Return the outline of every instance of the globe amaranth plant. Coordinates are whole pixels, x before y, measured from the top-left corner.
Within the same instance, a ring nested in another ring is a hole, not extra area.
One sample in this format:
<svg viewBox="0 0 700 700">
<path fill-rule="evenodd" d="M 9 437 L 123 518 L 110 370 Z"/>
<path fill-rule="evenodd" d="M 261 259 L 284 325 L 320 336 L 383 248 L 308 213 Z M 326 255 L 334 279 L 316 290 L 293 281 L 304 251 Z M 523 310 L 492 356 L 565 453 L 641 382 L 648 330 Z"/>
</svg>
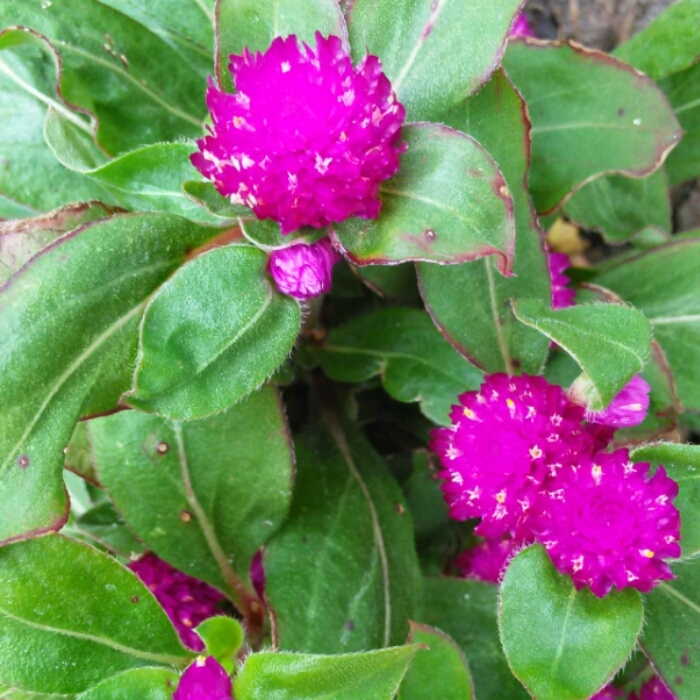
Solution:
<svg viewBox="0 0 700 700">
<path fill-rule="evenodd" d="M 672 228 L 668 188 L 699 176 L 697 0 L 678 0 L 650 26 L 608 55 L 576 44 L 538 40 L 518 0 L 389 0 L 167 1 L 147 6 L 113 0 L 4 0 L 0 7 L 0 143 L 0 682 L 5 698 L 304 699 L 602 700 L 700 697 L 698 566 L 697 446 L 700 236 Z M 565 227 L 599 233 L 593 255 L 582 254 L 581 237 L 561 236 Z"/>
</svg>

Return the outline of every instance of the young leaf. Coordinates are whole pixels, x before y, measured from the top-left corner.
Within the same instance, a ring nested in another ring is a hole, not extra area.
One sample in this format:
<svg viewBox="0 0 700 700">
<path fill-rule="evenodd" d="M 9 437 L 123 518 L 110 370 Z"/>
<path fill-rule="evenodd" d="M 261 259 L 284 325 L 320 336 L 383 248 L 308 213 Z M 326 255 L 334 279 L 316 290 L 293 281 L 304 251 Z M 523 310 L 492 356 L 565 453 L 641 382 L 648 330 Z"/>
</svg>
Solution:
<svg viewBox="0 0 700 700">
<path fill-rule="evenodd" d="M 217 0 L 216 9 L 216 74 L 220 87 L 229 92 L 233 92 L 233 84 L 228 67 L 230 54 L 241 55 L 245 47 L 253 53 L 266 50 L 275 37 L 295 34 L 300 41 L 315 46 L 315 32 L 319 32 L 325 36 L 331 34 L 339 36 L 347 43 L 347 28 L 338 4 L 332 0 L 280 0 L 274 3 L 255 0 Z"/>
<path fill-rule="evenodd" d="M 351 218 L 332 227 L 331 236 L 351 261 L 359 265 L 376 264 L 393 264 L 413 260 L 443 263 L 458 263 L 490 255 L 498 256 L 497 266 L 502 273 L 508 273 L 512 268 L 514 239 L 513 200 L 499 169 L 489 154 L 472 138 L 442 125 L 422 123 L 405 126 L 401 133 L 409 148 L 401 157 L 401 166 L 396 176 L 385 182 L 380 188 L 381 214 L 377 220 Z"/>
<path fill-rule="evenodd" d="M 387 646 L 405 641 L 418 592 L 419 578 L 411 523 L 398 487 L 375 452 L 355 430 L 337 418 L 333 409 L 323 406 L 323 423 L 307 430 L 296 442 L 297 475 L 291 511 L 285 523 L 265 548 L 266 595 L 274 615 L 281 648 L 309 652 L 344 652 Z"/>
<path fill-rule="evenodd" d="M 501 59 L 511 23 L 521 4 L 518 0 L 477 0 L 469 2 L 445 0 L 429 3 L 418 0 L 406 0 L 398 4 L 393 0 L 354 0 L 347 15 L 354 59 L 359 62 L 367 51 L 380 57 L 385 72 L 412 121 L 438 121 L 447 110 L 469 95 L 475 93 L 487 80 Z"/>
<path fill-rule="evenodd" d="M 235 658 L 244 641 L 244 631 L 239 622 L 231 617 L 223 616 L 217 616 L 206 619 L 196 627 L 195 631 L 205 644 L 206 655 L 214 657 L 226 670 L 230 674 L 235 667 Z"/>
<path fill-rule="evenodd" d="M 681 403 L 688 409 L 700 409 L 700 363 L 697 358 L 700 345 L 700 253 L 700 236 L 696 233 L 676 237 L 670 243 L 625 259 L 624 263 L 611 262 L 596 279 L 596 283 L 610 289 L 644 312 L 650 323 L 656 340 L 664 351 L 673 374 Z"/>
<path fill-rule="evenodd" d="M 700 651 L 700 558 L 681 563 L 673 564 L 672 569 L 677 579 L 661 583 L 645 598 L 645 622 L 641 645 L 644 651 L 677 700 L 697 700 L 700 683 L 700 664 L 697 659 Z"/>
<path fill-rule="evenodd" d="M 523 300 L 514 303 L 514 313 L 520 321 L 538 330 L 556 343 L 574 358 L 586 375 L 586 380 L 590 385 L 590 410 L 602 410 L 633 376 L 642 370 L 650 352 L 651 334 L 649 323 L 641 313 L 633 308 L 617 304 L 600 304 L 580 305 L 555 311 L 540 302 Z"/>
<path fill-rule="evenodd" d="M 172 700 L 173 692 L 177 686 L 179 678 L 178 674 L 173 671 L 162 668 L 138 668 L 128 670 L 108 678 L 79 695 L 75 700 L 137 700 Z"/>
<path fill-rule="evenodd" d="M 331 656 L 266 652 L 249 655 L 234 682 L 234 693 L 237 700 L 328 700 L 391 700 L 414 655 L 421 650 L 420 645 L 413 645 L 360 653 Z"/>
<path fill-rule="evenodd" d="M 200 136 L 205 112 L 204 95 L 206 84 L 183 56 L 142 25 L 96 0 L 57 0 L 50 5 L 20 0 L 4 0 L 0 6 L 0 26 L 21 25 L 41 35 L 45 50 L 50 50 L 56 62 L 61 61 L 60 91 L 66 102 L 94 113 L 98 123 L 97 142 L 113 155 L 148 143 Z M 55 91 L 49 96 L 51 104 L 57 105 Z M 60 103 L 61 110 L 71 112 Z"/>
<path fill-rule="evenodd" d="M 508 75 L 525 98 L 532 122 L 532 169 L 530 175 L 531 192 L 538 212 L 550 213 L 571 193 L 595 177 L 607 173 L 615 173 L 638 177 L 648 175 L 662 163 L 668 153 L 679 141 L 682 131 L 664 96 L 655 83 L 625 64 L 597 51 L 571 44 L 528 43 L 513 41 L 509 45 L 503 64 Z M 584 152 L 586 157 L 571 157 Z"/>
<path fill-rule="evenodd" d="M 474 136 L 497 160 L 514 199 L 516 232 L 514 270 L 515 276 L 507 278 L 495 273 L 492 259 L 486 258 L 468 265 L 442 266 L 424 264 L 418 265 L 421 294 L 435 323 L 458 351 L 480 367 L 490 372 L 500 371 L 538 373 L 544 362 L 550 344 L 538 332 L 517 322 L 508 303 L 510 298 L 528 298 L 550 303 L 551 289 L 547 260 L 527 189 L 529 122 L 523 101 L 501 71 L 497 71 L 487 85 L 475 96 L 460 104 L 445 117 L 448 124 Z"/>
<path fill-rule="evenodd" d="M 491 584 L 471 580 L 441 577 L 437 578 L 430 577 L 424 579 L 422 603 L 416 617 L 421 621 L 449 634 L 458 644 L 469 664 L 474 684 L 474 696 L 480 700 L 524 700 L 530 697 L 511 673 L 501 647 L 497 625 L 497 587 Z"/>
<path fill-rule="evenodd" d="M 248 576 L 252 557 L 281 523 L 291 500 L 293 457 L 279 395 L 273 388 L 264 388 L 218 416 L 183 424 L 134 411 L 128 411 L 91 421 L 89 425 L 99 476 L 125 520 L 151 550 L 177 568 L 222 590 L 243 604 L 254 596 Z"/>
<path fill-rule="evenodd" d="M 250 246 L 236 245 L 214 249 L 189 262 L 161 287 L 148 304 L 141 327 L 139 352 L 134 391 L 126 398 L 132 406 L 176 420 L 192 420 L 223 411 L 259 387 L 282 363 L 290 353 L 300 329 L 300 308 L 296 301 L 275 291 L 266 273 L 267 255 Z"/>
<path fill-rule="evenodd" d="M 426 645 L 429 653 L 421 653 L 415 658 L 402 682 L 396 700 L 474 700 L 474 690 L 467 662 L 457 644 L 446 634 L 432 627 L 413 622 L 407 643 L 422 643 Z"/>
<path fill-rule="evenodd" d="M 63 533 L 79 539 L 99 548 L 103 548 L 111 553 L 120 555 L 126 559 L 141 553 L 145 550 L 144 545 L 127 526 L 121 516 L 115 509 L 111 502 L 103 502 L 91 507 L 83 513 L 71 520 L 69 524 L 62 529 Z M 71 494 L 71 506 L 75 505 L 72 492 Z"/>
<path fill-rule="evenodd" d="M 354 320 L 331 331 L 317 355 L 326 374 L 337 381 L 358 382 L 379 374 L 388 393 L 399 401 L 421 401 L 421 411 L 435 422 L 448 426 L 450 406 L 457 401 L 457 395 L 465 391 L 477 389 L 483 375 L 458 355 L 440 335 L 425 312 L 416 309 L 394 308 L 379 311 Z"/>
<path fill-rule="evenodd" d="M 138 322 L 148 297 L 182 263 L 186 253 L 214 236 L 218 230 L 197 226 L 178 217 L 154 214 L 117 216 L 87 225 L 64 237 L 35 258 L 0 291 L 0 356 L 4 358 L 4 370 L 0 375 L 0 395 L 13 398 L 0 406 L 0 528 L 0 541 L 59 526 L 65 521 L 67 505 L 62 486 L 63 451 L 80 416 L 112 410 L 129 386 L 136 348 Z"/>
<path fill-rule="evenodd" d="M 130 668 L 149 665 L 182 667 L 187 664 L 193 654 L 182 646 L 170 621 L 151 593 L 136 577 L 113 558 L 85 545 L 59 535 L 49 535 L 5 546 L 0 551 L 0 633 L 4 642 L 0 646 L 0 682 L 31 691 L 50 693 L 78 693 L 115 674 Z"/>
<path fill-rule="evenodd" d="M 652 466 L 663 465 L 667 473 L 679 486 L 679 493 L 674 502 L 681 514 L 681 545 L 683 558 L 692 558 L 700 554 L 700 446 L 695 445 L 668 443 L 656 443 L 640 447 L 632 451 L 632 459 L 636 462 L 649 462 Z"/>
<path fill-rule="evenodd" d="M 652 227 L 667 239 L 671 236 L 671 208 L 665 169 L 661 168 L 646 178 L 635 179 L 614 175 L 604 176 L 582 186 L 566 203 L 563 208 L 568 218 L 584 229 L 599 231 L 606 241 L 613 244 L 624 243 L 646 229 Z"/>
<path fill-rule="evenodd" d="M 499 613 L 499 625 L 503 645 L 510 667 L 532 695 L 540 700 L 586 700 L 604 685 L 623 664 L 632 652 L 642 625 L 643 607 L 639 594 L 631 589 L 610 593 L 603 599 L 597 598 L 588 590 L 576 591 L 568 577 L 558 574 L 542 546 L 536 545 L 523 550 L 510 562 L 501 586 Z"/>
</svg>

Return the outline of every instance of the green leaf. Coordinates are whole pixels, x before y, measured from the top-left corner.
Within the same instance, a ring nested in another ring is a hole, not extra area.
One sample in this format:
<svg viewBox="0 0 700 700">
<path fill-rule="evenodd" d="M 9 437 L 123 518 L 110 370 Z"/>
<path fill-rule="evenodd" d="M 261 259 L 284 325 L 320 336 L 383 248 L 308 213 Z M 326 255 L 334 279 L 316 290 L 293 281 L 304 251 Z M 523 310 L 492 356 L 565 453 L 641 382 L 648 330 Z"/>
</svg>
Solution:
<svg viewBox="0 0 700 700">
<path fill-rule="evenodd" d="M 475 93 L 487 80 L 500 61 L 511 23 L 521 4 L 516 0 L 477 0 L 470 2 L 447 0 L 429 3 L 418 0 L 405 0 L 397 5 L 396 0 L 355 0 L 347 14 L 354 59 L 358 61 L 368 52 L 381 57 L 383 69 L 390 80 L 411 121 L 438 121 L 447 110 L 469 95 Z"/>
<path fill-rule="evenodd" d="M 459 105 L 445 117 L 448 124 L 473 135 L 496 158 L 506 180 L 507 186 L 513 194 L 516 228 L 514 277 L 505 278 L 495 273 L 492 260 L 488 258 L 468 265 L 451 266 L 419 265 L 420 288 L 427 307 L 437 326 L 458 351 L 478 366 L 490 372 L 526 372 L 537 375 L 544 362 L 550 344 L 539 333 L 517 322 L 508 303 L 511 298 L 530 298 L 549 303 L 551 294 L 548 264 L 527 189 L 529 123 L 524 103 L 502 72 L 498 70 L 487 85 L 475 96 Z"/>
<path fill-rule="evenodd" d="M 537 301 L 523 300 L 515 303 L 513 311 L 519 320 L 536 329 L 555 342 L 574 358 L 586 375 L 587 403 L 591 410 L 602 410 L 637 372 L 642 370 L 650 352 L 651 334 L 649 323 L 638 310 L 619 304 L 590 304 L 555 310 Z"/>
<path fill-rule="evenodd" d="M 265 548 L 266 597 L 274 614 L 281 648 L 307 652 L 346 652 L 388 646 L 405 640 L 418 593 L 419 577 L 410 519 L 398 487 L 381 460 L 365 440 L 325 405 L 323 422 L 310 428 L 296 442 L 297 472 L 292 508 L 285 523 Z"/>
<path fill-rule="evenodd" d="M 413 661 L 400 687 L 396 700 L 474 700 L 474 690 L 467 662 L 457 644 L 446 634 L 432 627 L 412 622 L 408 643 L 423 643 L 428 647 L 429 653 L 421 653 Z"/>
<path fill-rule="evenodd" d="M 610 289 L 642 311 L 649 320 L 656 340 L 664 351 L 673 374 L 681 403 L 687 409 L 700 410 L 700 278 L 697 273 L 700 268 L 700 235 L 684 234 L 666 245 L 626 258 L 623 263 L 613 262 L 595 279 L 596 283 Z"/>
<path fill-rule="evenodd" d="M 177 686 L 179 678 L 177 673 L 167 669 L 159 668 L 138 668 L 128 670 L 106 679 L 78 696 L 77 700 L 140 700 L 172 700 L 174 690 Z"/>
<path fill-rule="evenodd" d="M 645 599 L 645 623 L 641 646 L 677 700 L 697 700 L 700 686 L 700 665 L 697 660 L 700 653 L 700 558 L 685 562 L 673 564 L 671 568 L 676 576 L 675 580 L 660 583 Z"/>
<path fill-rule="evenodd" d="M 205 112 L 204 96 L 206 84 L 183 56 L 140 24 L 96 0 L 55 0 L 44 8 L 39 1 L 3 0 L 0 10 L 0 26 L 19 25 L 30 28 L 46 39 L 40 39 L 34 34 L 27 34 L 28 39 L 42 44 L 61 64 L 60 91 L 65 101 L 86 111 L 97 119 L 97 140 L 109 153 L 116 154 L 148 143 L 200 136 Z M 86 130 L 86 124 L 61 102 L 56 101 L 55 89 L 51 95 L 42 95 L 40 99 L 51 104 Z"/>
<path fill-rule="evenodd" d="M 461 648 L 469 664 L 474 684 L 476 698 L 480 700 L 524 700 L 530 697 L 511 673 L 502 650 L 497 624 L 497 587 L 483 582 L 456 578 L 429 578 L 424 579 L 423 596 L 421 608 L 417 616 L 420 621 L 437 628 L 451 636 Z"/>
<path fill-rule="evenodd" d="M 83 174 L 100 184 L 119 205 L 132 210 L 143 211 L 158 211 L 180 215 L 204 223 L 220 223 L 219 217 L 214 216 L 185 195 L 182 189 L 182 183 L 196 176 L 196 171 L 190 162 L 190 155 L 197 150 L 194 143 L 162 143 L 145 146 L 125 153 L 106 163 L 101 162 L 84 155 L 82 134 L 72 123 L 51 107 L 47 114 L 45 133 L 47 143 L 58 160 L 68 169 Z"/>
<path fill-rule="evenodd" d="M 417 309 L 394 308 L 381 310 L 354 320 L 331 331 L 317 355 L 326 374 L 336 381 L 361 382 L 379 374 L 387 392 L 395 399 L 406 402 L 419 401 L 424 414 L 439 424 L 449 425 L 449 410 L 461 392 L 477 389 L 484 376 L 456 353 L 437 331 L 426 313 Z"/>
<path fill-rule="evenodd" d="M 499 626 L 504 649 L 512 670 L 532 695 L 540 700 L 586 700 L 604 685 L 624 663 L 632 652 L 642 625 L 644 611 L 639 593 L 630 589 L 610 593 L 600 600 L 588 590 L 576 591 L 568 577 L 558 574 L 541 544 L 524 549 L 510 562 L 501 586 L 499 613 Z"/>
<path fill-rule="evenodd" d="M 4 283 L 37 253 L 66 233 L 96 219 L 108 216 L 115 212 L 112 208 L 96 202 L 90 202 L 83 204 L 72 204 L 41 216 L 33 218 L 0 222 L 0 283 Z"/>
<path fill-rule="evenodd" d="M 607 242 L 614 244 L 624 243 L 646 229 L 653 227 L 666 239 L 670 238 L 671 226 L 671 207 L 665 170 L 660 169 L 644 179 L 633 179 L 616 175 L 604 176 L 582 186 L 566 203 L 563 209 L 568 218 L 582 228 L 599 231 Z"/>
<path fill-rule="evenodd" d="M 415 265 L 408 264 L 390 266 L 384 265 L 371 265 L 352 268 L 353 273 L 362 280 L 364 284 L 381 297 L 400 300 L 410 303 L 414 303 L 420 300 L 418 289 Z"/>
<path fill-rule="evenodd" d="M 680 122 L 684 135 L 678 147 L 670 153 L 666 165 L 669 176 L 669 180 L 672 185 L 697 177 L 700 173 L 700 61 L 692 67 L 682 72 L 671 75 L 660 81 L 659 85 L 667 96 Z"/>
<path fill-rule="evenodd" d="M 674 502 L 681 515 L 681 539 L 682 557 L 691 558 L 700 554 L 700 446 L 670 443 L 656 443 L 637 448 L 631 452 L 634 462 L 647 462 L 654 466 L 663 465 L 669 477 L 678 483 L 679 493 Z"/>
<path fill-rule="evenodd" d="M 293 473 L 293 456 L 280 399 L 274 388 L 264 388 L 219 416 L 182 424 L 132 410 L 90 421 L 90 430 L 99 477 L 128 524 L 150 549 L 177 568 L 245 602 L 253 596 L 248 574 L 252 557 L 282 522 L 289 506 Z"/>
<path fill-rule="evenodd" d="M 653 79 L 658 79 L 670 74 L 684 70 L 697 62 L 700 51 L 700 35 L 696 29 L 700 24 L 700 0 L 676 0 L 669 6 L 650 25 L 613 51 L 616 57 L 632 65 Z"/>
<path fill-rule="evenodd" d="M 47 102 L 58 102 L 55 88 L 56 70 L 54 63 L 41 48 L 26 41 L 42 42 L 26 32 L 9 30 L 0 33 L 0 109 L 3 115 L 0 127 L 0 218 L 16 218 L 32 216 L 59 207 L 67 202 L 103 199 L 109 197 L 98 185 L 79 175 L 66 171 L 57 161 L 45 143 L 43 131 Z M 1 19 L 4 15 L 4 4 L 0 9 L 0 27 L 5 26 Z"/>
<path fill-rule="evenodd" d="M 84 541 L 98 548 L 103 548 L 110 553 L 122 556 L 123 558 L 128 559 L 144 552 L 145 547 L 127 526 L 121 516 L 110 502 L 104 502 L 93 506 L 70 521 L 68 525 L 62 529 L 63 533 Z"/>
<path fill-rule="evenodd" d="M 215 0 L 138 0 L 101 0 L 102 4 L 107 5 L 130 17 L 157 35 L 183 57 L 191 67 L 197 70 L 203 80 L 213 74 L 214 52 L 214 34 L 213 29 Z"/>
<path fill-rule="evenodd" d="M 226 670 L 230 674 L 235 667 L 235 658 L 244 641 L 244 631 L 239 622 L 231 617 L 223 616 L 215 616 L 205 620 L 196 627 L 194 631 L 199 635 L 205 645 L 206 654 L 215 658 Z"/>
<path fill-rule="evenodd" d="M 241 217 L 251 217 L 251 211 L 245 207 L 231 204 L 230 200 L 220 195 L 212 183 L 195 180 L 188 180 L 181 185 L 185 195 L 203 207 L 210 213 L 219 218 L 235 222 Z M 190 177 L 194 174 L 190 172 Z"/>
<path fill-rule="evenodd" d="M 503 64 L 509 76 L 525 98 L 532 123 L 532 165 L 530 180 L 532 196 L 538 212 L 550 213 L 572 192 L 595 177 L 608 172 L 637 177 L 646 176 L 658 167 L 681 137 L 681 129 L 663 94 L 654 82 L 623 63 L 605 54 L 573 44 L 526 43 L 515 41 L 510 43 Z"/>
<path fill-rule="evenodd" d="M 182 646 L 169 619 L 144 584 L 112 558 L 88 546 L 54 534 L 5 546 L 0 551 L 0 681 L 30 691 L 49 693 L 77 693 L 123 670 L 146 665 L 185 666 L 192 654 Z"/>
<path fill-rule="evenodd" d="M 236 245 L 211 250 L 188 263 L 161 287 L 148 304 L 141 327 L 139 353 L 134 390 L 128 397 L 129 403 L 138 408 L 174 419 L 192 420 L 222 411 L 258 388 L 282 363 L 290 353 L 300 329 L 300 308 L 296 301 L 275 291 L 266 272 L 267 256 L 261 251 L 248 246 Z"/>
<path fill-rule="evenodd" d="M 72 436 L 65 450 L 64 463 L 64 468 L 93 484 L 98 485 L 91 445 L 89 439 L 87 422 L 81 422 L 76 425 Z"/>
<path fill-rule="evenodd" d="M 216 73 L 219 85 L 229 92 L 233 92 L 233 84 L 228 68 L 230 54 L 240 55 L 245 47 L 251 52 L 266 51 L 275 37 L 295 34 L 300 41 L 315 46 L 315 32 L 319 31 L 325 36 L 331 34 L 339 36 L 347 43 L 347 28 L 338 4 L 332 0 L 281 0 L 274 2 L 260 2 L 256 0 L 218 0 L 216 15 Z"/>
<path fill-rule="evenodd" d="M 93 223 L 65 237 L 37 257 L 7 284 L 0 293 L 0 356 L 4 370 L 0 375 L 0 395 L 14 398 L 0 405 L 0 527 L 0 541 L 60 526 L 66 519 L 68 506 L 62 486 L 63 451 L 80 416 L 112 410 L 129 386 L 136 352 L 138 322 L 148 297 L 182 262 L 187 252 L 214 236 L 217 230 L 200 227 L 172 215 L 119 215 Z"/>
<path fill-rule="evenodd" d="M 234 682 L 234 693 L 237 700 L 326 700 L 391 700 L 411 660 L 420 648 L 418 644 L 369 652 L 331 656 L 266 652 L 249 655 Z"/>
<path fill-rule="evenodd" d="M 352 218 L 333 226 L 330 237 L 345 250 L 348 259 L 357 264 L 392 264 L 413 260 L 444 263 L 458 263 L 489 255 L 498 255 L 498 270 L 507 274 L 512 266 L 514 239 L 513 203 L 511 195 L 496 164 L 485 150 L 473 138 L 438 124 L 414 124 L 403 127 L 402 134 L 409 148 L 401 157 L 401 166 L 396 176 L 384 183 L 380 189 L 381 213 L 377 220 Z"/>
</svg>

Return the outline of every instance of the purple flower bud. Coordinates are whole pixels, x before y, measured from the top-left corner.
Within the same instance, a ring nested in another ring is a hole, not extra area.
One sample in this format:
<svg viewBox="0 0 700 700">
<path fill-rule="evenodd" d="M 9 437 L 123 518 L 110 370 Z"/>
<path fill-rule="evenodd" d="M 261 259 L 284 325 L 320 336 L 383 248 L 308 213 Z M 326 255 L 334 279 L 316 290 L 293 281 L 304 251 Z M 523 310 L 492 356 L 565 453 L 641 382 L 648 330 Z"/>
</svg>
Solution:
<svg viewBox="0 0 700 700">
<path fill-rule="evenodd" d="M 378 195 L 381 182 L 393 176 L 399 168 L 399 154 L 404 150 L 399 129 L 406 116 L 376 56 L 368 55 L 354 68 L 339 37 L 316 34 L 316 47 L 300 44 L 294 35 L 276 38 L 265 53 L 252 53 L 245 48 L 240 56 L 231 56 L 230 69 L 238 92 L 226 94 L 210 84 L 206 100 L 212 119 L 209 135 L 198 141 L 199 152 L 190 156 L 194 166 L 233 202 L 251 207 L 258 218 L 279 221 L 283 235 L 305 226 L 322 228 L 350 217 L 377 218 L 380 206 Z"/>
<path fill-rule="evenodd" d="M 509 38 L 526 37 L 535 37 L 535 36 L 525 12 L 521 12 L 517 17 L 514 22 L 509 33 Z"/>
<path fill-rule="evenodd" d="M 268 264 L 268 269 L 280 292 L 302 300 L 317 296 L 328 291 L 331 287 L 333 266 L 340 259 L 340 255 L 333 249 L 329 239 L 325 238 L 317 242 L 310 244 L 300 243 L 276 250 L 271 253 Z"/>
<path fill-rule="evenodd" d="M 649 405 L 649 399 L 650 385 L 639 375 L 635 375 L 625 387 L 615 396 L 610 404 L 605 410 L 598 412 L 586 412 L 586 419 L 590 422 L 616 428 L 624 428 L 639 425 L 645 419 Z"/>
<path fill-rule="evenodd" d="M 224 668 L 212 657 L 198 657 L 185 671 L 181 677 L 176 691 L 173 696 L 173 700 L 229 700 L 232 696 L 232 686 L 231 681 Z"/>
<path fill-rule="evenodd" d="M 206 619 L 221 614 L 219 605 L 224 599 L 223 595 L 211 586 L 176 569 L 152 553 L 148 553 L 128 566 L 152 592 L 174 625 L 183 643 L 198 652 L 204 649 L 203 642 L 193 629 Z"/>
</svg>

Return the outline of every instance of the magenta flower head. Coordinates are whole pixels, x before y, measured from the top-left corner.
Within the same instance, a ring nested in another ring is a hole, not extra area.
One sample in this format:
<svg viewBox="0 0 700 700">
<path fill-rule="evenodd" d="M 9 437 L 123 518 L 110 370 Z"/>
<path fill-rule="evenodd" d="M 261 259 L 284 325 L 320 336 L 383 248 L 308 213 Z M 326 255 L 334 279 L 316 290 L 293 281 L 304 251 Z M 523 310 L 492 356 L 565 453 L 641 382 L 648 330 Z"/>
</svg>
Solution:
<svg viewBox="0 0 700 700">
<path fill-rule="evenodd" d="M 647 463 L 632 463 L 625 448 L 609 454 L 601 452 L 593 456 L 582 454 L 559 472 L 542 492 L 533 510 L 529 525 L 537 540 L 543 544 L 557 569 L 570 575 L 577 590 L 588 585 L 596 596 L 603 597 L 614 587 L 619 589 L 631 587 L 647 593 L 660 581 L 675 577 L 664 559 L 680 557 L 680 515 L 671 502 L 678 492 L 678 484 L 667 476 L 663 467 L 659 467 L 651 478 L 647 478 L 650 467 Z"/>
<path fill-rule="evenodd" d="M 465 578 L 473 579 L 495 584 L 499 583 L 501 575 L 509 560 L 514 554 L 514 541 L 510 537 L 500 539 L 487 539 L 474 547 L 465 551 L 454 561 L 454 565 Z"/>
<path fill-rule="evenodd" d="M 229 700 L 232 696 L 232 683 L 224 668 L 212 657 L 198 657 L 185 671 L 181 677 L 177 688 L 173 696 L 173 700 Z"/>
<path fill-rule="evenodd" d="M 566 269 L 570 267 L 569 257 L 561 253 L 548 253 L 548 260 L 552 289 L 552 309 L 559 309 L 574 306 L 576 293 L 574 289 L 569 286 L 569 279 L 564 273 Z"/>
<path fill-rule="evenodd" d="M 598 412 L 586 412 L 586 419 L 590 422 L 615 428 L 623 428 L 635 426 L 643 422 L 646 416 L 649 405 L 649 399 L 650 385 L 639 375 L 635 375 L 625 387 L 615 396 L 610 404 L 605 410 Z"/>
<path fill-rule="evenodd" d="M 458 520 L 481 517 L 482 521 L 475 529 L 476 534 L 490 538 L 513 534 L 516 527 L 525 517 L 546 477 L 556 474 L 568 461 L 571 454 L 601 448 L 580 425 L 585 411 L 569 401 L 560 387 L 551 385 L 542 377 L 528 376 L 510 377 L 504 374 L 495 374 L 486 377 L 479 391 L 468 392 L 459 396 L 460 405 L 453 407 L 451 415 L 452 427 L 432 430 L 430 447 L 439 457 L 443 470 L 437 475 L 445 480 L 441 487 L 452 517 Z"/>
<path fill-rule="evenodd" d="M 509 33 L 509 38 L 526 37 L 535 37 L 535 36 L 525 12 L 521 12 L 517 17 L 514 22 Z"/>
<path fill-rule="evenodd" d="M 332 247 L 330 240 L 326 238 L 311 244 L 300 243 L 276 250 L 271 253 L 268 264 L 268 269 L 280 292 L 302 300 L 317 296 L 328 291 L 331 287 L 333 265 L 342 258 Z"/>
<path fill-rule="evenodd" d="M 227 198 L 251 208 L 259 219 L 271 218 L 280 223 L 283 235 L 305 226 L 321 228 L 349 217 L 377 218 L 380 207 L 378 193 L 381 182 L 393 176 L 399 167 L 399 156 L 405 146 L 400 143 L 400 128 L 406 112 L 397 99 L 377 57 L 368 54 L 355 69 L 339 37 L 316 34 L 316 47 L 300 44 L 295 35 L 275 39 L 265 53 L 252 54 L 246 49 L 241 56 L 231 56 L 230 68 L 238 92 L 228 95 L 210 84 L 206 98 L 213 122 L 209 135 L 198 141 L 199 153 L 192 154 L 192 163 Z"/>
<path fill-rule="evenodd" d="M 671 692 L 659 677 L 654 676 L 645 683 L 640 690 L 639 697 L 635 692 L 630 695 L 629 700 L 677 700 Z"/>
<path fill-rule="evenodd" d="M 130 568 L 152 592 L 174 625 L 183 643 L 196 651 L 202 651 L 204 647 L 202 639 L 192 630 L 207 618 L 221 614 L 220 605 L 224 598 L 217 590 L 203 582 L 175 569 L 152 553 L 148 553 L 137 560 L 129 564 Z"/>
<path fill-rule="evenodd" d="M 619 700 L 624 697 L 624 693 L 611 685 L 607 685 L 596 694 L 589 699 L 592 700 Z"/>
</svg>

